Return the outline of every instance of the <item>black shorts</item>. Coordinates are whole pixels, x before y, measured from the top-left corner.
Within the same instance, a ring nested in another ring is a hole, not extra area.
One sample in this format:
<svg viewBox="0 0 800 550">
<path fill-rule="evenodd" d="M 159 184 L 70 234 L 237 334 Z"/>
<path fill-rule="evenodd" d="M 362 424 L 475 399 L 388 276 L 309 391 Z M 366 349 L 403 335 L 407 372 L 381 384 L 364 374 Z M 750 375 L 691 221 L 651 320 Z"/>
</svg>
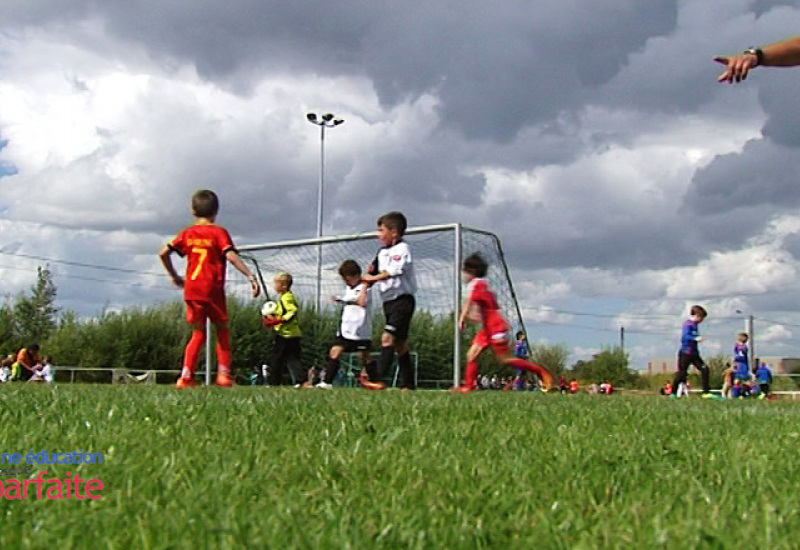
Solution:
<svg viewBox="0 0 800 550">
<path fill-rule="evenodd" d="M 413 295 L 409 294 L 404 294 L 394 299 L 383 303 L 383 307 L 385 318 L 385 324 L 384 331 L 393 335 L 397 341 L 405 342 L 408 338 L 410 325 L 415 309 L 415 299 Z"/>
<path fill-rule="evenodd" d="M 371 351 L 371 340 L 353 340 L 337 337 L 331 345 L 331 347 L 342 347 L 344 352 L 353 353 L 351 352 Z"/>
</svg>

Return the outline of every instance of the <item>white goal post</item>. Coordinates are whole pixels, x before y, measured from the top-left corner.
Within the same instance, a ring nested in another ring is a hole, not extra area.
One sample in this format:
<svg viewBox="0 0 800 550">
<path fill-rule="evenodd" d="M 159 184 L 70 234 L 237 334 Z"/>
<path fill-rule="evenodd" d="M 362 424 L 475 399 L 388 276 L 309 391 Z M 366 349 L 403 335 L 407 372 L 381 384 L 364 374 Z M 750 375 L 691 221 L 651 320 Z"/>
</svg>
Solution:
<svg viewBox="0 0 800 550">
<path fill-rule="evenodd" d="M 487 276 L 513 332 L 526 330 L 504 257 L 499 238 L 491 232 L 464 226 L 457 223 L 408 228 L 403 238 L 410 246 L 418 287 L 416 295 L 417 313 L 426 312 L 434 319 L 452 321 L 452 358 L 452 375 L 454 384 L 460 383 L 462 355 L 462 337 L 455 322 L 462 299 L 461 263 L 464 256 L 477 251 L 486 259 L 490 267 Z M 372 261 L 380 247 L 374 230 L 358 234 L 330 236 L 242 246 L 238 249 L 245 261 L 258 272 L 267 288 L 269 296 L 273 296 L 272 279 L 277 272 L 289 272 L 293 278 L 293 292 L 301 303 L 301 308 L 312 308 L 322 315 L 336 311 L 336 306 L 329 301 L 330 296 L 341 294 L 343 283 L 338 274 L 339 264 L 346 259 L 354 259 L 364 269 Z M 235 269 L 229 269 L 228 292 L 244 298 L 248 293 L 249 285 Z M 332 340 L 332 335 L 319 335 L 323 340 L 312 353 L 325 355 L 322 349 Z M 373 310 L 381 313 L 381 307 L 377 296 L 373 296 Z M 413 324 L 409 340 L 410 348 L 415 351 L 415 338 Z M 424 362 L 424 352 L 417 351 L 420 355 L 420 363 Z"/>
</svg>

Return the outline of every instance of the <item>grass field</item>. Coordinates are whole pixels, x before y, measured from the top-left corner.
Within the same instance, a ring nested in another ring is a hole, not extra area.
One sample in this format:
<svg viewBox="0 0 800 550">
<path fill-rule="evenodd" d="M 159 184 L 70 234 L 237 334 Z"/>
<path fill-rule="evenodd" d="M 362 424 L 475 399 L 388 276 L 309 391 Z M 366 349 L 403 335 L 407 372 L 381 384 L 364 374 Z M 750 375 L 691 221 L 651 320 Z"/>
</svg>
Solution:
<svg viewBox="0 0 800 550">
<path fill-rule="evenodd" d="M 34 474 L 47 469 L 47 477 L 64 478 L 67 471 L 103 481 L 102 498 L 94 500 L 0 500 L 1 548 L 615 548 L 797 548 L 800 535 L 800 405 L 790 402 L 669 400 L 657 397 L 575 396 L 488 392 L 463 396 L 434 391 L 373 393 L 357 390 L 303 392 L 281 388 L 202 389 L 178 392 L 169 387 L 55 386 L 6 385 L 0 387 L 0 453 L 92 451 L 103 453 L 103 465 L 34 465 Z"/>
</svg>

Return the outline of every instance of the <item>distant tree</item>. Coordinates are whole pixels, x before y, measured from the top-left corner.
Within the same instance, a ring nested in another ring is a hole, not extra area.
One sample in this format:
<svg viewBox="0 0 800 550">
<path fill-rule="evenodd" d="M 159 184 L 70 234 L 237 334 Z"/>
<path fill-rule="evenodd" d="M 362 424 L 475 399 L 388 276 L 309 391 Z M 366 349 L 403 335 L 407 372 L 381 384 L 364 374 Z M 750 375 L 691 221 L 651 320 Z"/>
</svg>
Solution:
<svg viewBox="0 0 800 550">
<path fill-rule="evenodd" d="M 14 305 L 14 317 L 17 335 L 27 343 L 32 342 L 41 342 L 53 333 L 56 327 L 56 314 L 58 310 L 55 306 L 55 300 L 57 292 L 49 267 L 41 267 L 37 267 L 37 281 L 31 288 L 30 296 L 19 295 Z"/>
<path fill-rule="evenodd" d="M 627 385 L 635 378 L 635 374 L 630 371 L 628 354 L 621 347 L 614 347 L 602 350 L 600 353 L 594 355 L 592 359 L 588 361 L 580 361 L 573 366 L 573 371 L 576 376 L 586 381 L 597 382 L 608 380 L 615 386 Z"/>
<path fill-rule="evenodd" d="M 548 345 L 544 344 L 538 344 L 531 347 L 530 353 L 531 361 L 546 368 L 557 380 L 565 372 L 569 352 L 565 344 Z"/>
<path fill-rule="evenodd" d="M 4 301 L 0 308 L 0 355 L 15 352 L 19 344 L 17 340 L 15 328 L 14 313 L 13 308 L 8 301 Z"/>
</svg>

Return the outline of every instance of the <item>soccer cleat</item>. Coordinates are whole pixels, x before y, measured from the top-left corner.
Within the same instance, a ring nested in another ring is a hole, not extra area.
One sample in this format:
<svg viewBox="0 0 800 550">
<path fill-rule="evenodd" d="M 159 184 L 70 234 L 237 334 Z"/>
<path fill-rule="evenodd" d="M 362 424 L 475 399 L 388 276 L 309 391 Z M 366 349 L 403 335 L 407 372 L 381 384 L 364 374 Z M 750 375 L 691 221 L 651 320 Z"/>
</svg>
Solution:
<svg viewBox="0 0 800 550">
<path fill-rule="evenodd" d="M 368 390 L 379 391 L 386 389 L 386 385 L 382 382 L 373 382 L 366 379 L 360 379 L 360 383 L 362 387 Z"/>
<path fill-rule="evenodd" d="M 466 385 L 461 385 L 459 386 L 454 386 L 448 390 L 452 393 L 461 394 L 466 394 L 471 393 L 475 391 L 475 388 L 472 388 Z"/>
<path fill-rule="evenodd" d="M 182 378 L 182 377 L 177 380 L 176 385 L 175 384 L 176 389 L 188 389 L 196 386 L 196 381 L 192 378 Z"/>
<path fill-rule="evenodd" d="M 314 388 L 312 382 L 308 381 L 307 381 L 300 385 L 300 389 L 307 390 Z"/>
<path fill-rule="evenodd" d="M 327 383 L 323 381 L 322 381 L 317 384 L 314 387 L 318 389 L 329 390 L 333 388 L 333 385 Z"/>
<path fill-rule="evenodd" d="M 216 385 L 222 387 L 233 387 L 233 382 L 229 374 L 225 373 L 218 373 L 216 379 Z"/>
</svg>

